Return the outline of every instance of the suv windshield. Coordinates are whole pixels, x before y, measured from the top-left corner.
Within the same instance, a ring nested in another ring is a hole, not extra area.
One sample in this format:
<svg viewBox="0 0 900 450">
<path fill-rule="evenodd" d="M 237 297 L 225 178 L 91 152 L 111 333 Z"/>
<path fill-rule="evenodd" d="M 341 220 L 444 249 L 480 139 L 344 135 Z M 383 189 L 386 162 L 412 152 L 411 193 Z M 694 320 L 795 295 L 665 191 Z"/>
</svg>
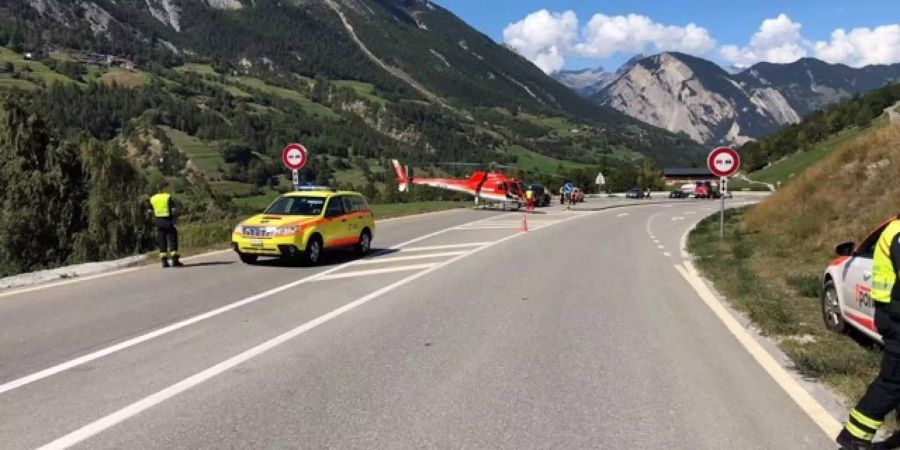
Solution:
<svg viewBox="0 0 900 450">
<path fill-rule="evenodd" d="M 321 214 L 325 203 L 325 197 L 283 196 L 274 202 L 265 212 L 265 214 L 280 215 L 305 216 L 317 216 Z"/>
</svg>

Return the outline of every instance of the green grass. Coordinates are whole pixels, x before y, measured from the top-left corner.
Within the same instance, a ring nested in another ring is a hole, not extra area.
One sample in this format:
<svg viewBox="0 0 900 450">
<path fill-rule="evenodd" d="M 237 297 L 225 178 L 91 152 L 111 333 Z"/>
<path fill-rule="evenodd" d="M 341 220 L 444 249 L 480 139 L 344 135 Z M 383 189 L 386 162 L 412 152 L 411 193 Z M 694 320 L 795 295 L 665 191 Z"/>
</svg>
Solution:
<svg viewBox="0 0 900 450">
<path fill-rule="evenodd" d="M 7 76 L 0 76 L 0 88 L 16 88 L 29 91 L 32 90 L 37 89 L 37 86 L 33 83 L 27 80 L 11 78 Z"/>
<path fill-rule="evenodd" d="M 823 142 L 816 145 L 808 150 L 791 155 L 784 159 L 776 162 L 770 166 L 749 175 L 752 180 L 773 184 L 784 183 L 804 171 L 842 145 L 860 136 L 867 129 L 855 128 L 840 133 Z"/>
<path fill-rule="evenodd" d="M 217 75 L 217 74 L 210 64 L 190 63 L 185 64 L 174 69 L 179 72 L 194 72 L 203 75 Z"/>
<path fill-rule="evenodd" d="M 215 81 L 208 80 L 204 80 L 204 82 L 210 85 L 224 90 L 234 97 L 242 99 L 248 99 L 253 97 L 252 95 L 243 90 L 236 86 L 222 83 Z"/>
<path fill-rule="evenodd" d="M 237 82 L 246 86 L 281 98 L 294 101 L 300 104 L 308 113 L 327 119 L 336 120 L 340 119 L 339 115 L 329 108 L 313 101 L 305 97 L 298 91 L 270 85 L 259 79 L 251 77 L 243 76 L 236 78 L 232 78 Z"/>
<path fill-rule="evenodd" d="M 76 81 L 66 76 L 53 71 L 41 62 L 26 60 L 23 55 L 16 53 L 9 49 L 4 47 L 0 47 L 0 63 L 7 62 L 11 62 L 17 71 L 25 73 L 22 69 L 27 66 L 31 71 L 28 75 L 42 79 L 49 84 L 53 82 L 58 82 L 68 84 L 74 84 Z"/>
<path fill-rule="evenodd" d="M 386 99 L 375 94 L 375 86 L 369 83 L 352 80 L 338 80 L 333 82 L 336 85 L 340 87 L 348 87 L 353 89 L 358 95 L 367 99 L 368 100 L 383 106 L 390 102 Z"/>
<path fill-rule="evenodd" d="M 340 184 L 351 184 L 356 186 L 360 186 L 366 183 L 366 180 L 362 169 L 356 168 L 339 171 L 334 172 L 335 181 Z"/>
<path fill-rule="evenodd" d="M 819 295 L 821 291 L 821 271 L 829 260 L 824 254 L 820 259 L 818 250 L 812 251 L 793 241 L 786 243 L 765 234 L 749 230 L 745 220 L 748 209 L 739 209 L 726 212 L 726 240 L 720 240 L 718 215 L 703 220 L 688 238 L 689 249 L 696 257 L 695 263 L 700 271 L 715 284 L 716 289 L 727 297 L 730 304 L 747 315 L 764 334 L 775 340 L 792 360 L 797 370 L 805 376 L 822 380 L 852 400 L 859 398 L 878 370 L 880 353 L 873 345 L 866 349 L 849 337 L 828 331 L 822 322 Z M 812 253 L 817 257 L 796 257 Z"/>
<path fill-rule="evenodd" d="M 217 148 L 214 144 L 204 141 L 178 130 L 167 127 L 162 127 L 166 134 L 172 141 L 175 146 L 179 148 L 193 163 L 197 168 L 206 172 L 218 172 L 223 165 L 224 167 L 224 162 Z"/>
<path fill-rule="evenodd" d="M 542 116 L 538 117 L 530 116 L 522 116 L 527 120 L 537 125 L 551 129 L 559 136 L 564 137 L 572 135 L 572 129 L 576 128 L 576 126 L 563 117 L 550 117 Z"/>
<path fill-rule="evenodd" d="M 472 204 L 469 202 L 445 201 L 430 201 L 426 202 L 417 202 L 390 204 L 375 204 L 371 205 L 372 212 L 376 217 L 376 219 L 382 219 L 412 215 L 467 207 Z"/>
<path fill-rule="evenodd" d="M 234 181 L 215 181 L 210 183 L 210 185 L 214 191 L 229 197 L 237 198 L 254 196 L 258 192 L 258 187 L 252 184 L 243 183 Z"/>
<path fill-rule="evenodd" d="M 506 148 L 506 153 L 516 156 L 516 167 L 523 170 L 529 170 L 538 171 L 544 173 L 555 173 L 560 164 L 567 168 L 576 168 L 587 167 L 587 165 L 570 161 L 561 160 L 531 151 L 517 145 L 513 145 Z"/>
</svg>

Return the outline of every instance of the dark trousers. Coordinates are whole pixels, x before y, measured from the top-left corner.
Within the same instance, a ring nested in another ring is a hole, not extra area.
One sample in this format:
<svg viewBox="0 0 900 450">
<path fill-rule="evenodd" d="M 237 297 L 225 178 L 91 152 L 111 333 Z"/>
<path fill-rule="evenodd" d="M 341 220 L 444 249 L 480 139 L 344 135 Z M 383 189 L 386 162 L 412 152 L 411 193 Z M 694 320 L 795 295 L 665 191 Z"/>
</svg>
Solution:
<svg viewBox="0 0 900 450">
<path fill-rule="evenodd" d="M 157 240 L 161 258 L 172 257 L 178 257 L 178 233 L 174 221 L 169 218 L 157 218 L 155 224 L 157 231 Z"/>
<path fill-rule="evenodd" d="M 878 377 L 870 385 L 866 393 L 857 405 L 855 409 L 869 418 L 882 422 L 885 416 L 900 405 L 900 354 L 886 351 L 883 355 L 881 367 Z"/>
</svg>

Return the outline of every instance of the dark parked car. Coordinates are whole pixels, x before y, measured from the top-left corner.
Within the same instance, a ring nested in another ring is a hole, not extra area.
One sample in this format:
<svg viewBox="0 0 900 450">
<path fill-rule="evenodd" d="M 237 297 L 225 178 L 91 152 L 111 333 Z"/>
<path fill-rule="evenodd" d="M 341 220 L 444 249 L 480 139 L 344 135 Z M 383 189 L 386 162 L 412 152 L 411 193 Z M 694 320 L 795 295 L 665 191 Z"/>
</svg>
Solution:
<svg viewBox="0 0 900 450">
<path fill-rule="evenodd" d="M 535 206 L 540 207 L 549 206 L 552 201 L 552 197 L 542 185 L 536 184 L 530 184 L 525 187 L 526 190 L 531 189 L 534 191 L 535 199 Z"/>
<path fill-rule="evenodd" d="M 643 199 L 645 196 L 644 190 L 643 190 L 639 188 L 632 188 L 627 191 L 626 196 L 628 198 L 639 199 Z"/>
<path fill-rule="evenodd" d="M 678 189 L 677 189 L 670 191 L 669 198 L 678 199 L 682 199 L 687 197 L 687 194 Z"/>
</svg>

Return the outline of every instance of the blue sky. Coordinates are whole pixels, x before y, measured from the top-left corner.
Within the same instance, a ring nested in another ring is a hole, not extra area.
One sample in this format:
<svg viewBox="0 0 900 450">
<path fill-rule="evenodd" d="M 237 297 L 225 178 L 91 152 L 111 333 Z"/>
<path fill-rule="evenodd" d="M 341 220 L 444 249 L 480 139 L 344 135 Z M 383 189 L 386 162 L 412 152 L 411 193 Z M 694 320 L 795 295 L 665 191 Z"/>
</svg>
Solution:
<svg viewBox="0 0 900 450">
<path fill-rule="evenodd" d="M 900 62 L 900 0 L 719 0 L 643 0 L 581 0 L 437 0 L 437 2 L 498 42 L 515 42 L 521 53 L 548 71 L 557 67 L 574 68 L 602 66 L 613 70 L 643 45 L 642 53 L 654 53 L 661 49 L 681 50 L 711 59 L 723 65 L 746 66 L 758 61 L 787 62 L 800 56 L 811 56 L 855 66 L 877 63 Z M 592 17 L 599 13 L 606 17 L 593 24 L 594 35 L 586 30 Z M 551 15 L 534 15 L 527 23 L 521 22 L 532 13 L 546 9 Z M 619 44 L 610 44 L 609 35 L 625 36 Z M 845 29 L 845 33 L 836 37 L 831 35 L 837 29 Z M 508 26 L 519 22 L 519 26 L 504 34 Z M 761 25 L 768 19 L 766 30 L 761 31 Z M 631 13 L 642 17 L 628 19 Z M 686 30 L 690 22 L 697 26 Z"/>
</svg>

